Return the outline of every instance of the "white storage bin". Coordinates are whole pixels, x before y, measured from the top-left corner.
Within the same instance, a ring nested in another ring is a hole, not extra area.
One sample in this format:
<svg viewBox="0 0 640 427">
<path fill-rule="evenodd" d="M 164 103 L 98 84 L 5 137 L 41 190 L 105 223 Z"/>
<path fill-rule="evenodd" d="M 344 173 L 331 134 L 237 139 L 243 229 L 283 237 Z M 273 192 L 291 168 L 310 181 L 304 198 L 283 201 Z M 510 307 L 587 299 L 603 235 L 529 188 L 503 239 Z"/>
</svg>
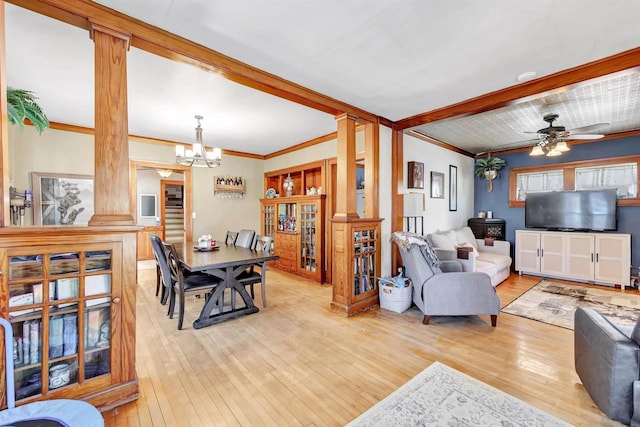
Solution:
<svg viewBox="0 0 640 427">
<path fill-rule="evenodd" d="M 410 307 L 412 302 L 412 296 L 413 288 L 412 286 L 400 287 L 393 286 L 393 278 L 391 279 L 379 279 L 378 283 L 379 287 L 379 296 L 381 308 L 393 311 L 398 313 L 402 313 Z"/>
</svg>

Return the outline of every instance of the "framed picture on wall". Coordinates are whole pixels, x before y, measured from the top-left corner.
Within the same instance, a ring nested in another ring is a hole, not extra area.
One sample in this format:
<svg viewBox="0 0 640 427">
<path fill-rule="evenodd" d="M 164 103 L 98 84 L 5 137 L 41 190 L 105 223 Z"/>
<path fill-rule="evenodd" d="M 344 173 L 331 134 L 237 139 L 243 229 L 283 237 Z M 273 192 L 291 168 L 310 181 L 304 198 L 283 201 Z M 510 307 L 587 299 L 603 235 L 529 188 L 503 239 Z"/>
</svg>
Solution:
<svg viewBox="0 0 640 427">
<path fill-rule="evenodd" d="M 457 211 L 457 167 L 453 165 L 449 165 L 449 211 Z"/>
<path fill-rule="evenodd" d="M 408 163 L 407 174 L 408 172 L 407 181 L 407 185 L 409 189 L 424 189 L 424 164 L 421 162 L 416 162 L 412 161 Z"/>
<path fill-rule="evenodd" d="M 431 198 L 444 198 L 444 173 L 437 172 L 431 171 Z"/>
<path fill-rule="evenodd" d="M 34 225 L 86 225 L 94 212 L 94 198 L 93 175 L 83 175 L 33 172 L 32 177 L 33 193 Z"/>
</svg>

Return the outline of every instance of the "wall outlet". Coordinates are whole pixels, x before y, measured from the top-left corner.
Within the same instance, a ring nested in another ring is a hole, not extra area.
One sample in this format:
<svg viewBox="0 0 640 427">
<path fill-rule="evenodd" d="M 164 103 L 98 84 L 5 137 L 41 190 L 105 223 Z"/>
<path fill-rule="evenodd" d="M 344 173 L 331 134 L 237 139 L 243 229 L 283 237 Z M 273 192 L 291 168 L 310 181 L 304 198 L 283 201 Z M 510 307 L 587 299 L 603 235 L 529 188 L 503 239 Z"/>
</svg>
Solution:
<svg viewBox="0 0 640 427">
<path fill-rule="evenodd" d="M 196 211 L 192 212 L 192 219 L 196 219 L 196 212 L 194 212 Z"/>
</svg>

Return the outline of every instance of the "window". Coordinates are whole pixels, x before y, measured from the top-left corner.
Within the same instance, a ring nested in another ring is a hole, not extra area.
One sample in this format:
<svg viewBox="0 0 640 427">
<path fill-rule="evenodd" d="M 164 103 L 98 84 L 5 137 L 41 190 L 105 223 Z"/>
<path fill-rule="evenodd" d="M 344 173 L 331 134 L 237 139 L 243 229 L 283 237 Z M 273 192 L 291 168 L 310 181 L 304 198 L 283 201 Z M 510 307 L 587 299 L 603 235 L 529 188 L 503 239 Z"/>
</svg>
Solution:
<svg viewBox="0 0 640 427">
<path fill-rule="evenodd" d="M 556 191 L 564 189 L 564 170 L 552 170 L 550 171 L 534 172 L 517 174 L 517 180 L 516 201 L 525 201 L 527 193 Z"/>
<path fill-rule="evenodd" d="M 618 164 L 602 166 L 578 168 L 575 169 L 575 190 L 586 190 L 606 188 L 616 188 L 618 198 L 637 198 L 637 163 L 627 163 L 625 164 Z"/>
</svg>

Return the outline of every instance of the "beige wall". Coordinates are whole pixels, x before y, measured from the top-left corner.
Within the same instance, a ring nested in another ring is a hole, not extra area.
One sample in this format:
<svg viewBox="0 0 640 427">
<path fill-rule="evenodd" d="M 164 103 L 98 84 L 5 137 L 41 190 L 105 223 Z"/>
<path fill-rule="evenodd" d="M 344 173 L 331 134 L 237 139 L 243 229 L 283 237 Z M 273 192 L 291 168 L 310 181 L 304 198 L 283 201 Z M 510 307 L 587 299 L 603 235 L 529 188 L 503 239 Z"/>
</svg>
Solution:
<svg viewBox="0 0 640 427">
<path fill-rule="evenodd" d="M 227 229 L 236 229 L 246 228 L 259 230 L 259 201 L 263 193 L 263 161 L 259 160 L 225 155 L 221 167 L 212 169 L 204 168 L 193 168 L 193 209 L 197 217 L 194 221 L 193 237 L 207 233 L 224 238 Z M 32 126 L 28 126 L 21 132 L 18 127 L 12 126 L 9 130 L 9 151 L 10 175 L 14 186 L 21 191 L 32 188 L 31 172 L 42 172 L 92 175 L 94 170 L 93 136 L 89 135 L 50 129 L 39 136 Z M 130 141 L 130 159 L 163 162 L 171 165 L 175 160 L 175 152 L 172 146 Z M 232 176 L 241 175 L 247 179 L 247 193 L 243 199 L 221 199 L 213 196 L 213 176 L 228 174 Z M 27 209 L 25 220 L 26 226 L 32 224 L 32 209 Z"/>
</svg>

